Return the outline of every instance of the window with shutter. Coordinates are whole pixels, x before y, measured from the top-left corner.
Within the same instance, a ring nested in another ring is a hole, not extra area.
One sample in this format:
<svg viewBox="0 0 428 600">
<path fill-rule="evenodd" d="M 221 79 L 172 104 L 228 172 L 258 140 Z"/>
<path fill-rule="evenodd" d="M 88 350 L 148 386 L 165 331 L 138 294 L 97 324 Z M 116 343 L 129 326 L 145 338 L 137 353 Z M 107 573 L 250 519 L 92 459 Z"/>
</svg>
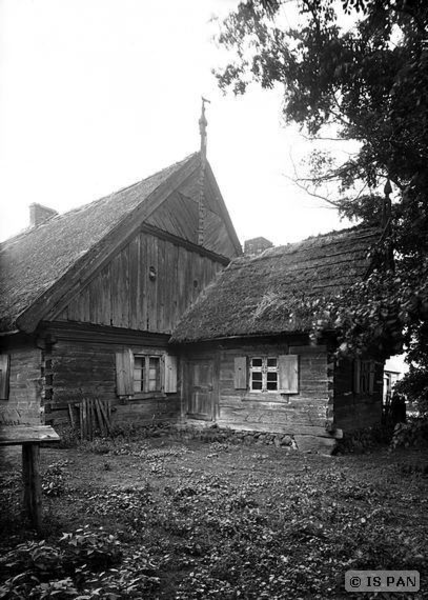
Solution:
<svg viewBox="0 0 428 600">
<path fill-rule="evenodd" d="M 141 396 L 143 394 L 176 393 L 177 389 L 177 361 L 176 357 L 160 354 L 133 353 L 130 349 L 125 349 L 121 352 L 116 353 L 116 367 L 117 395 L 130 397 Z"/>
<path fill-rule="evenodd" d="M 9 396 L 9 389 L 10 367 L 10 355 L 1 354 L 0 357 L 0 400 L 7 400 Z"/>
<path fill-rule="evenodd" d="M 269 356 L 258 356 L 249 358 L 249 389 L 253 392 L 271 392 L 292 393 L 298 393 L 298 379 L 294 385 L 290 378 L 290 383 L 285 383 L 284 369 L 283 362 L 280 360 L 284 357 Z M 282 388 L 286 388 L 287 390 L 296 389 L 296 391 L 290 391 L 284 392 Z"/>
</svg>

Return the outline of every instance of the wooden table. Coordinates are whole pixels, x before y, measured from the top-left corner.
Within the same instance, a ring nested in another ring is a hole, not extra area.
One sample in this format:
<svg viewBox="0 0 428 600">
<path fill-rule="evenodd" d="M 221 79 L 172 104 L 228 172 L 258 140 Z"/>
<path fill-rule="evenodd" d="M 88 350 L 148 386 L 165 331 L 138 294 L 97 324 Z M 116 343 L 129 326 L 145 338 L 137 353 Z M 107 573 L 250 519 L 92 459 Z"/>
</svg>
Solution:
<svg viewBox="0 0 428 600">
<path fill-rule="evenodd" d="M 42 508 L 42 498 L 40 471 L 40 447 L 41 443 L 56 443 L 60 441 L 60 437 L 51 426 L 41 425 L 30 426 L 20 425 L 0 425 L 0 446 L 13 445 L 22 445 L 23 500 L 23 505 L 24 511 L 37 531 L 40 532 L 41 528 Z"/>
</svg>

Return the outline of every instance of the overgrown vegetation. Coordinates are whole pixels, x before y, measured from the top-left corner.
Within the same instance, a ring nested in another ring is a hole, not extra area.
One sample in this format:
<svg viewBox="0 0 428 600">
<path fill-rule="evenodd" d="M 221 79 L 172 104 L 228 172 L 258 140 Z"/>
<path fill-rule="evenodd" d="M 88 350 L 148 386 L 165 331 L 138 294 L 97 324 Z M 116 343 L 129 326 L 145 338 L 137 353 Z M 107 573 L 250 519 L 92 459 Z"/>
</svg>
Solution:
<svg viewBox="0 0 428 600">
<path fill-rule="evenodd" d="M 426 455 L 413 450 L 364 449 L 373 453 L 330 458 L 313 455 L 302 455 L 264 439 L 246 437 L 214 428 L 203 431 L 158 427 L 155 438 L 122 429 L 116 438 L 95 440 L 71 449 L 42 449 L 45 526 L 43 539 L 38 538 L 20 523 L 20 486 L 19 457 L 11 458 L 4 473 L 1 497 L 2 556 L 0 567 L 0 598 L 71 598 L 83 600 L 133 598 L 158 599 L 254 599 L 344 598 L 344 571 L 353 568 L 420 569 L 423 579 L 428 573 L 428 557 L 425 543 L 428 533 Z"/>
<path fill-rule="evenodd" d="M 312 171 L 300 184 L 311 186 L 321 195 L 320 186 L 334 186 L 337 195 L 326 199 L 344 215 L 366 225 L 380 227 L 382 235 L 372 257 L 373 269 L 364 281 L 350 288 L 344 297 L 332 297 L 320 302 L 314 324 L 315 336 L 331 318 L 341 333 L 341 351 L 353 354 L 362 353 L 372 346 L 383 354 L 396 354 L 404 343 L 411 361 L 418 365 L 407 377 L 407 385 L 419 388 L 426 404 L 426 384 L 428 371 L 428 172 L 426 167 L 428 155 L 428 3 L 424 0 L 298 0 L 291 2 L 280 0 L 247 0 L 240 3 L 223 22 L 218 41 L 229 53 L 229 62 L 216 72 L 220 88 L 242 95 L 253 82 L 266 89 L 276 86 L 283 91 L 283 114 L 286 122 L 299 124 L 309 138 L 317 141 L 317 151 L 309 160 Z M 352 142 L 344 163 L 335 163 L 325 150 L 332 146 L 332 138 L 341 143 Z"/>
</svg>

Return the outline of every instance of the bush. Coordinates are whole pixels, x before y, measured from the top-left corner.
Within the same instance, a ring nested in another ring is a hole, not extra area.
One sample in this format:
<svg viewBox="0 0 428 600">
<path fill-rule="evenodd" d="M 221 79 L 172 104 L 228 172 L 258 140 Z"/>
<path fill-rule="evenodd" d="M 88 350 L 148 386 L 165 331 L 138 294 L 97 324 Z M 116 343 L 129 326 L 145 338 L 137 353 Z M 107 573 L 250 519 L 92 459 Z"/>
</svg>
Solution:
<svg viewBox="0 0 428 600">
<path fill-rule="evenodd" d="M 119 541 L 113 535 L 109 534 L 101 527 L 97 530 L 93 532 L 88 525 L 71 533 L 64 533 L 62 537 L 59 541 L 64 553 L 64 560 L 66 564 L 77 565 L 82 565 L 87 564 L 93 569 L 106 569 L 119 561 L 122 555 Z"/>
<path fill-rule="evenodd" d="M 424 366 L 415 366 L 411 364 L 409 371 L 400 381 L 395 384 L 394 391 L 399 394 L 403 394 L 411 402 L 415 402 L 421 416 L 428 416 L 428 368 Z"/>
<path fill-rule="evenodd" d="M 55 429 L 60 437 L 59 447 L 65 449 L 70 448 L 74 448 L 78 446 L 80 442 L 80 435 L 78 429 L 70 426 L 71 425 L 55 425 Z"/>
<path fill-rule="evenodd" d="M 395 427 L 391 442 L 391 448 L 416 446 L 417 447 L 423 447 L 428 445 L 428 416 L 425 417 L 408 419 L 408 423 L 397 423 Z"/>
<path fill-rule="evenodd" d="M 344 433 L 343 439 L 339 440 L 335 454 L 359 454 L 372 451 L 378 446 L 384 445 L 385 446 L 390 443 L 393 433 L 393 427 L 390 423 L 361 429 L 347 433 Z"/>
<path fill-rule="evenodd" d="M 1 572 L 9 577 L 0 587 L 0 598 L 7 600 L 24 600 L 28 598 L 41 599 L 54 597 L 60 600 L 72 597 L 77 597 L 77 588 L 90 578 L 92 573 L 115 565 L 121 559 L 122 555 L 119 541 L 101 528 L 95 531 L 90 530 L 88 525 L 71 533 L 65 533 L 61 539 L 55 544 L 47 544 L 45 540 L 38 542 L 32 541 L 21 544 L 6 554 L 0 561 Z M 89 592 L 88 598 L 101 598 L 99 594 L 94 596 Z"/>
<path fill-rule="evenodd" d="M 58 461 L 48 467 L 42 477 L 42 490 L 45 495 L 50 496 L 59 496 L 65 493 L 66 487 L 65 471 L 64 467 L 67 463 L 67 461 Z"/>
</svg>

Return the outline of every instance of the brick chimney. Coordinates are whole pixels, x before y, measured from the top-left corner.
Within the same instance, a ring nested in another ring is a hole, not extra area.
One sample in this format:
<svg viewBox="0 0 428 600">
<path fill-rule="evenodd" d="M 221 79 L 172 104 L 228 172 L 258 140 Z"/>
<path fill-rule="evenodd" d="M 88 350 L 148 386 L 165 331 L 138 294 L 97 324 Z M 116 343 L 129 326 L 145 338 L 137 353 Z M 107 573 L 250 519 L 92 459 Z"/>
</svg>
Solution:
<svg viewBox="0 0 428 600">
<path fill-rule="evenodd" d="M 273 247 L 273 243 L 263 237 L 259 237 L 244 241 L 244 256 L 256 256 L 260 254 L 269 248 Z"/>
<path fill-rule="evenodd" d="M 54 209 L 47 207 L 37 203 L 32 203 L 29 208 L 30 208 L 30 227 L 36 227 L 47 221 L 58 214 Z"/>
</svg>

